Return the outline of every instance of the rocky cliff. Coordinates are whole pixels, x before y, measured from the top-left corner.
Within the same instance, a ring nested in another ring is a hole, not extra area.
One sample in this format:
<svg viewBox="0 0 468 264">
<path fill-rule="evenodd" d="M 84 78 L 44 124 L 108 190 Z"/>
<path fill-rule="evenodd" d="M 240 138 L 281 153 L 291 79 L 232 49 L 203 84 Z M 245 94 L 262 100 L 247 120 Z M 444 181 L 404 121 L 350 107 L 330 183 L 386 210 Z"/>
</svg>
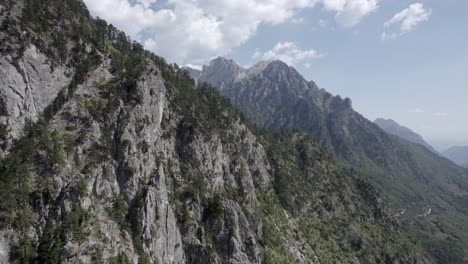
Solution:
<svg viewBox="0 0 468 264">
<path fill-rule="evenodd" d="M 0 212 L 0 263 L 426 263 L 431 262 L 408 232 L 401 227 L 373 186 L 351 170 L 340 168 L 314 140 L 299 131 L 272 134 L 251 124 L 211 87 L 196 84 L 185 72 L 146 51 L 137 42 L 130 42 L 124 34 L 102 20 L 92 19 L 81 1 L 75 0 L 0 1 L 1 31 L 0 107 L 1 111 Z"/>
</svg>

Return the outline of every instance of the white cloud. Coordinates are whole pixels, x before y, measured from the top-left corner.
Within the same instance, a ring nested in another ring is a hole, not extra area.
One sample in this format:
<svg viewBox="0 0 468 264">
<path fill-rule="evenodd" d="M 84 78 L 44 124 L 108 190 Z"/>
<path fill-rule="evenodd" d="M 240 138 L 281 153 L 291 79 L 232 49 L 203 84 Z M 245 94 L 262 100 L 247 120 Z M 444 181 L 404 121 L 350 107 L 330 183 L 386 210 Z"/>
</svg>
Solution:
<svg viewBox="0 0 468 264">
<path fill-rule="evenodd" d="M 433 114 L 433 116 L 438 117 L 445 117 L 449 116 L 449 114 L 445 112 L 437 112 Z"/>
<path fill-rule="evenodd" d="M 409 6 L 409 7 L 394 15 L 391 19 L 384 23 L 384 28 L 389 28 L 399 25 L 398 30 L 391 32 L 382 32 L 382 39 L 385 40 L 394 39 L 407 33 L 412 31 L 419 23 L 429 20 L 432 13 L 432 9 L 426 9 L 422 3 L 416 3 Z"/>
<path fill-rule="evenodd" d="M 198 70 L 202 70 L 203 67 L 199 65 L 190 64 L 187 64 L 183 66 L 186 67 Z"/>
<path fill-rule="evenodd" d="M 288 22 L 300 22 L 300 18 L 294 16 L 302 9 L 314 7 L 319 4 L 323 5 L 325 9 L 336 14 L 335 19 L 342 27 L 350 27 L 355 25 L 364 17 L 376 9 L 378 0 L 167 0 L 159 5 L 157 10 L 153 8 L 157 0 L 84 0 L 93 15 L 101 17 L 126 32 L 134 39 L 141 41 L 146 48 L 173 61 L 183 65 L 189 63 L 202 64 L 211 58 L 220 55 L 225 55 L 235 48 L 239 47 L 253 36 L 260 24 L 278 24 Z"/>
<path fill-rule="evenodd" d="M 353 27 L 360 22 L 362 18 L 368 15 L 378 9 L 379 0 L 323 0 L 324 7 L 329 10 L 337 12 L 335 19 L 340 26 L 347 28 Z"/>
<path fill-rule="evenodd" d="M 252 59 L 253 59 L 257 60 L 262 58 L 263 54 L 260 49 L 256 48 L 258 49 L 255 49 L 254 54 L 253 52 Z"/>
<path fill-rule="evenodd" d="M 416 109 L 411 109 L 407 111 L 410 113 L 424 113 L 425 111 L 423 109 L 419 108 L 414 108 Z"/>
<path fill-rule="evenodd" d="M 312 49 L 305 50 L 301 49 L 293 42 L 279 42 L 271 49 L 267 51 L 263 52 L 257 49 L 254 53 L 252 57 L 253 59 L 274 60 L 280 60 L 284 62 L 289 65 L 296 65 L 309 59 L 321 57 L 324 56 L 317 51 Z M 307 63 L 303 64 L 307 66 Z"/>
</svg>

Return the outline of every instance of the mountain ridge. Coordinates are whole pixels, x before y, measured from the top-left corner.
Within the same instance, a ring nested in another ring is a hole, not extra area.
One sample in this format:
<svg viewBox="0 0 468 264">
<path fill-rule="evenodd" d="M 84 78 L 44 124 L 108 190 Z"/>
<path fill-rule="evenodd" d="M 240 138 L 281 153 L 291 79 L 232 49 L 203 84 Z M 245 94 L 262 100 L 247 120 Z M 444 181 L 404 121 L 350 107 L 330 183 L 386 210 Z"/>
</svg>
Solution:
<svg viewBox="0 0 468 264">
<path fill-rule="evenodd" d="M 439 154 L 432 146 L 425 141 L 423 137 L 410 129 L 406 127 L 402 126 L 393 120 L 391 119 L 387 119 L 379 118 L 374 121 L 381 129 L 390 134 L 398 136 L 404 139 L 414 143 L 419 144 L 425 147 L 431 151 L 437 154 Z"/>
<path fill-rule="evenodd" d="M 452 248 L 466 253 L 457 253 L 456 262 L 463 263 L 468 250 L 468 226 L 464 224 L 468 221 L 468 210 L 466 202 L 468 198 L 468 171 L 440 157 L 423 146 L 409 142 L 387 133 L 352 109 L 351 100 L 332 95 L 325 90 L 314 87 L 302 77 L 291 73 L 290 67 L 282 65 L 281 69 L 270 75 L 264 70 L 256 75 L 239 81 L 221 80 L 223 87 L 218 90 L 231 101 L 236 107 L 262 127 L 277 131 L 293 127 L 309 132 L 315 138 L 342 163 L 353 168 L 367 176 L 389 197 L 395 209 L 404 208 L 411 213 L 403 215 L 405 220 L 416 228 L 418 233 L 428 249 L 443 263 L 447 262 L 447 255 L 439 253 L 434 245 Z M 422 219 L 417 215 L 423 215 L 428 203 L 431 207 L 432 215 Z M 427 231 L 432 228 L 446 235 L 451 239 L 440 239 L 438 235 Z M 204 79 L 202 70 L 200 80 L 206 80 L 216 87 L 216 82 L 210 82 L 209 77 Z M 443 222 L 444 228 L 438 228 Z"/>
<path fill-rule="evenodd" d="M 457 164 L 466 168 L 468 168 L 468 146 L 454 146 L 443 152 L 442 151 L 442 155 L 451 160 Z"/>
</svg>

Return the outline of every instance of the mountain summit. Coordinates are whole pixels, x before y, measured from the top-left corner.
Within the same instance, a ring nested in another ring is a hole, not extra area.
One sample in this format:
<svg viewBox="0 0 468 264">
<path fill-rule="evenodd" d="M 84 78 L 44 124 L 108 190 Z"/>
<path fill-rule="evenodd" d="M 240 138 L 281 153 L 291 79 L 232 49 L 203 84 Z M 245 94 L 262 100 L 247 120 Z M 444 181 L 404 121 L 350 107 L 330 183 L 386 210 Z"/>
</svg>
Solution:
<svg viewBox="0 0 468 264">
<path fill-rule="evenodd" d="M 210 66 L 204 66 L 202 70 L 203 74 L 200 78 L 200 81 L 204 82 L 208 79 L 212 82 L 216 84 L 216 86 L 222 89 L 227 85 L 237 80 L 240 76 L 245 70 L 232 60 L 230 60 L 220 57 L 218 57 L 210 62 Z"/>
<path fill-rule="evenodd" d="M 317 131 L 318 137 L 322 144 L 333 151 L 333 146 L 328 139 L 330 133 L 326 127 L 327 115 L 338 109 L 343 110 L 352 109 L 350 100 L 336 97 L 317 87 L 314 82 L 308 82 L 293 68 L 281 61 L 263 61 L 248 69 L 243 69 L 231 60 L 217 58 L 204 68 L 199 74 L 198 81 L 207 82 L 216 87 L 250 118 L 254 120 L 261 126 L 276 131 L 281 131 L 288 128 L 298 128 L 308 131 Z M 222 75 L 215 75 L 218 71 Z M 318 113 L 314 116 L 309 114 Z"/>
</svg>

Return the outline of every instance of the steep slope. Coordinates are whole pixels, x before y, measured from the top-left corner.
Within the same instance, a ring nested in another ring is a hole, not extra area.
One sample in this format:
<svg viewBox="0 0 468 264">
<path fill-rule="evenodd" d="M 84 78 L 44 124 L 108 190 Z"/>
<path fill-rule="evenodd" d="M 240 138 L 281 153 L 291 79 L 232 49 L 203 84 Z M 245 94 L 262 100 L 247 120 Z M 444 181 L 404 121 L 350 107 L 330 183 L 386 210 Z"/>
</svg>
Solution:
<svg viewBox="0 0 468 264">
<path fill-rule="evenodd" d="M 406 140 L 423 146 L 435 153 L 438 154 L 438 152 L 430 145 L 426 142 L 422 136 L 416 133 L 410 129 L 406 127 L 400 125 L 393 120 L 389 119 L 388 119 L 379 118 L 374 121 L 374 123 L 387 133 L 394 135 Z"/>
<path fill-rule="evenodd" d="M 389 197 L 395 211 L 405 211 L 401 218 L 409 222 L 416 229 L 428 248 L 441 263 L 463 263 L 468 253 L 468 172 L 433 153 L 424 147 L 406 141 L 387 133 L 352 109 L 351 100 L 332 95 L 319 88 L 312 82 L 308 82 L 293 68 L 280 61 L 263 62 L 251 68 L 256 69 L 254 74 L 247 74 L 251 69 L 243 69 L 239 75 L 238 68 L 231 65 L 222 69 L 223 64 L 216 62 L 224 59 L 218 58 L 200 73 L 199 80 L 206 81 L 214 85 L 223 83 L 220 92 L 231 100 L 234 105 L 261 126 L 277 131 L 292 128 L 297 128 L 309 132 L 326 148 L 337 157 L 339 161 L 351 166 L 377 184 Z M 224 72 L 223 76 L 237 76 L 224 80 L 217 78 L 211 80 L 211 65 L 217 65 L 217 72 Z M 445 254 L 441 248 L 453 248 L 455 253 Z M 422 217 L 428 210 L 427 206 L 431 207 L 431 212 Z"/>
<path fill-rule="evenodd" d="M 468 168 L 468 146 L 455 146 L 443 152 L 442 155 L 447 158 L 451 160 L 457 164 L 466 168 Z"/>
<path fill-rule="evenodd" d="M 212 88 L 204 85 L 196 86 L 185 72 L 146 51 L 137 43 L 131 43 L 124 34 L 101 20 L 93 20 L 81 1 L 74 0 L 0 1 L 2 50 L 0 80 L 1 131 L 0 190 L 0 263 L 351 263 L 430 263 L 406 231 L 401 228 L 373 187 L 351 170 L 342 169 L 307 135 L 294 130 L 274 136 L 252 125 Z"/>
</svg>

